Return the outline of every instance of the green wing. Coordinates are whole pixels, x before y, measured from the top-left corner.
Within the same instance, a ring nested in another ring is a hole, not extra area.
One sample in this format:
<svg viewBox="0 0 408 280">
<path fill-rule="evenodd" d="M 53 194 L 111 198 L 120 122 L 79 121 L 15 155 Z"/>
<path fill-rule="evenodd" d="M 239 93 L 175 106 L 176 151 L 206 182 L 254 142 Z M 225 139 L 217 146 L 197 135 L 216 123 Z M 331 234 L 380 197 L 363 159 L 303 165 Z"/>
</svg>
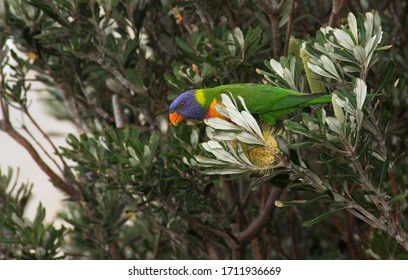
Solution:
<svg viewBox="0 0 408 280">
<path fill-rule="evenodd" d="M 230 93 L 237 99 L 238 95 L 244 99 L 249 111 L 252 113 L 259 113 L 265 121 L 273 124 L 277 120 L 289 113 L 297 110 L 303 106 L 309 106 L 314 104 L 327 103 L 331 101 L 331 95 L 313 94 L 306 94 L 286 89 L 260 84 L 230 84 L 208 89 L 205 88 L 206 96 L 210 97 L 209 100 L 218 99 L 216 100 L 221 100 L 221 93 Z"/>
</svg>

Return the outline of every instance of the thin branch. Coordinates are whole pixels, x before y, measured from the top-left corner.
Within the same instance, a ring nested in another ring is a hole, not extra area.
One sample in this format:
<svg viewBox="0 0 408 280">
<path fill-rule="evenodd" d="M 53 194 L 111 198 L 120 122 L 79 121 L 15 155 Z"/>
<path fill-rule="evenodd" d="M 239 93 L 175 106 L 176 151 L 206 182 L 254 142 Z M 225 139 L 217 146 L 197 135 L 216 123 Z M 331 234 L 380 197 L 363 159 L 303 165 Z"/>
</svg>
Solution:
<svg viewBox="0 0 408 280">
<path fill-rule="evenodd" d="M 344 0 L 333 0 L 332 11 L 330 15 L 329 21 L 328 22 L 328 26 L 330 26 L 332 27 L 337 16 L 341 9 L 344 2 Z"/>
<path fill-rule="evenodd" d="M 145 88 L 135 86 L 130 82 L 115 68 L 105 61 L 105 59 L 101 57 L 97 57 L 93 55 L 89 55 L 89 58 L 93 61 L 99 64 L 101 67 L 103 69 L 114 76 L 124 87 L 140 95 L 148 95 L 148 93 Z"/>
<path fill-rule="evenodd" d="M 269 18 L 272 31 L 273 54 L 274 59 L 279 59 L 281 52 L 281 47 L 279 27 L 279 20 L 278 16 L 281 11 L 286 0 L 284 0 L 280 1 L 278 5 L 274 6 L 272 2 L 273 1 L 263 0 L 257 0 L 258 3 L 268 16 Z"/>
<path fill-rule="evenodd" d="M 392 191 L 395 198 L 399 193 L 396 181 L 395 176 L 392 170 L 392 166 L 389 166 L 388 170 L 388 174 L 390 178 L 390 184 L 391 182 Z M 400 202 L 398 199 L 395 203 L 395 222 L 398 229 L 399 231 L 401 228 L 401 207 Z"/>
<path fill-rule="evenodd" d="M 0 129 L 6 133 L 14 140 L 22 146 L 23 146 L 33 159 L 36 163 L 50 179 L 54 186 L 70 196 L 76 200 L 81 200 L 82 196 L 77 190 L 68 184 L 62 179 L 45 163 L 36 150 L 29 141 L 17 132 L 12 126 L 9 119 L 8 108 L 6 101 L 2 98 L 0 98 L 0 101 L 3 114 L 3 118 L 0 122 Z"/>
<path fill-rule="evenodd" d="M 289 44 L 292 30 L 293 15 L 295 6 L 295 0 L 291 0 L 290 7 L 289 15 L 288 18 L 287 29 L 285 38 L 284 53 L 283 55 L 286 56 L 288 55 Z"/>
<path fill-rule="evenodd" d="M 264 209 L 258 217 L 243 231 L 239 233 L 236 237 L 241 243 L 247 243 L 254 239 L 257 234 L 269 223 L 272 217 L 275 208 L 275 202 L 280 196 L 282 192 L 282 188 L 273 187 L 270 192 Z"/>
</svg>

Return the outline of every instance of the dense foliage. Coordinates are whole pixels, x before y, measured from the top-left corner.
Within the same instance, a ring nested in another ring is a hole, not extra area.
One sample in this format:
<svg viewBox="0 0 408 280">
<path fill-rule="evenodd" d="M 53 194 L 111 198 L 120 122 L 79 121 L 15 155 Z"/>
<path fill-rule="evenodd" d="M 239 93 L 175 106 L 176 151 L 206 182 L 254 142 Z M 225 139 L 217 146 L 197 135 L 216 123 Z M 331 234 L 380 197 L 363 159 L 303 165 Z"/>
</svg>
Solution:
<svg viewBox="0 0 408 280">
<path fill-rule="evenodd" d="M 0 128 L 27 150 L 55 186 L 67 195 L 61 215 L 66 227 L 59 228 L 44 223 L 45 210 L 40 204 L 34 222 L 24 218 L 24 211 L 32 186 L 12 182 L 12 172 L 0 176 L 0 258 L 154 259 L 405 259 L 408 255 L 407 183 L 408 75 L 407 67 L 408 41 L 406 12 L 407 1 L 296 1 L 239 0 L 235 1 L 81 0 L 6 0 L 0 4 L 0 106 Z M 290 115 L 272 128 L 236 109 L 241 100 L 224 99 L 228 108 L 236 113 L 227 126 L 217 122 L 172 126 L 168 126 L 168 103 L 184 90 L 242 82 L 265 83 L 308 93 L 332 94 L 332 103 L 305 108 Z M 42 126 L 30 114 L 30 80 L 26 76 L 34 74 L 36 80 L 46 85 L 52 100 L 48 105 L 55 117 L 72 121 L 83 133 L 67 136 L 67 146 L 56 148 Z M 52 166 L 39 157 L 33 140 L 20 133 L 9 119 L 9 107 L 18 108 L 26 119 L 34 124 L 54 149 Z M 19 52 L 9 48 L 9 40 L 13 41 Z"/>
</svg>

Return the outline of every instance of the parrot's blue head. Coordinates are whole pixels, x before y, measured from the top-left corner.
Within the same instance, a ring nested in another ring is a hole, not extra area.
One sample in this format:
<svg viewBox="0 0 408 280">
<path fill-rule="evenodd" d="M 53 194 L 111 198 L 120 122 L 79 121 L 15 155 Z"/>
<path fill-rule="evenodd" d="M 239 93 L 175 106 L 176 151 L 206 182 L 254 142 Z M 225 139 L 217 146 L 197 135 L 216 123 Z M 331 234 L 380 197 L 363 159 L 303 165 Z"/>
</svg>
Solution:
<svg viewBox="0 0 408 280">
<path fill-rule="evenodd" d="M 184 119 L 188 119 L 203 120 L 208 113 L 208 109 L 206 110 L 198 101 L 196 97 L 196 90 L 188 90 L 179 96 L 170 104 L 169 109 L 169 118 L 171 123 L 176 126 Z"/>
</svg>

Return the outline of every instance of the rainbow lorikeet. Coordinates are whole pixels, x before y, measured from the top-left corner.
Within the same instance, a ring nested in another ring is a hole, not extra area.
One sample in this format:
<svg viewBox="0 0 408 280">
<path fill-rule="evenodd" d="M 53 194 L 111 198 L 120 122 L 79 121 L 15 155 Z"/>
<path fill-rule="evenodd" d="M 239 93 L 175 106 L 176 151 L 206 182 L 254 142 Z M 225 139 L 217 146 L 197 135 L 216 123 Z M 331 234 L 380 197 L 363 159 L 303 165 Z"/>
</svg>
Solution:
<svg viewBox="0 0 408 280">
<path fill-rule="evenodd" d="M 221 93 L 231 93 L 236 100 L 239 95 L 243 98 L 248 109 L 253 114 L 259 114 L 263 120 L 273 125 L 280 118 L 291 112 L 298 110 L 301 106 L 309 106 L 314 104 L 327 103 L 331 101 L 331 95 L 313 94 L 306 94 L 290 90 L 272 86 L 260 84 L 246 84 L 234 84 L 226 85 L 210 88 L 190 90 L 183 93 L 179 96 L 170 104 L 169 109 L 170 113 L 169 118 L 171 123 L 175 126 L 185 119 L 202 120 L 207 118 L 222 117 L 215 108 L 215 105 L 221 103 Z"/>
</svg>

